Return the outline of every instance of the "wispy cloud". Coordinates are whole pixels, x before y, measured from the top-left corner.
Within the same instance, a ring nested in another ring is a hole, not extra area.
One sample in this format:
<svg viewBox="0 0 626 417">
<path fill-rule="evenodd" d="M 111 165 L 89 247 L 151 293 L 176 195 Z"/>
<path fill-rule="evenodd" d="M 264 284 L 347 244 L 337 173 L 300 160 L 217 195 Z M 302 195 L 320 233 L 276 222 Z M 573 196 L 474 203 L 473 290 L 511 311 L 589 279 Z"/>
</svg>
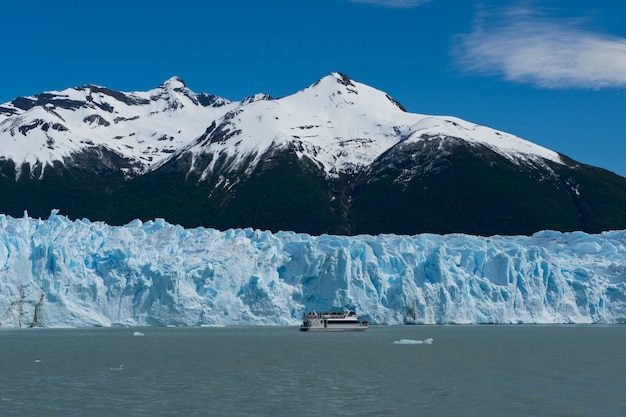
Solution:
<svg viewBox="0 0 626 417">
<path fill-rule="evenodd" d="M 390 8 L 411 8 L 419 6 L 432 0 L 349 0 L 350 2 L 357 3 L 364 3 L 378 5 Z"/>
<path fill-rule="evenodd" d="M 536 10 L 517 8 L 494 14 L 483 11 L 479 13 L 472 33 L 457 37 L 456 56 L 463 70 L 479 73 L 498 75 L 509 81 L 528 83 L 544 88 L 583 88 L 596 89 L 614 87 L 626 87 L 626 39 L 610 35 L 593 32 L 584 28 L 584 20 L 550 17 Z"/>
</svg>

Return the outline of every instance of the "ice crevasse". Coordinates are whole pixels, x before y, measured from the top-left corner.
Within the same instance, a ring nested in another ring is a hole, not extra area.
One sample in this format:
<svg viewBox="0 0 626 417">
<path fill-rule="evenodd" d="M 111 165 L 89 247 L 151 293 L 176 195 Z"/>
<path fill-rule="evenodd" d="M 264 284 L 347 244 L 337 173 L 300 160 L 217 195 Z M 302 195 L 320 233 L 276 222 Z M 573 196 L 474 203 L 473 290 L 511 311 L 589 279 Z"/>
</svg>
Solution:
<svg viewBox="0 0 626 417">
<path fill-rule="evenodd" d="M 177 326 L 228 325 L 297 325 L 304 312 L 349 307 L 372 324 L 509 323 L 626 323 L 626 231 L 613 231 L 595 234 L 542 231 L 531 236 L 411 235 L 314 236 L 289 232 L 274 233 L 250 229 L 217 230 L 206 228 L 187 229 L 159 220 L 116 226 L 85 220 L 72 221 L 54 211 L 47 220 L 0 215 L 0 328 L 173 325 Z"/>
</svg>

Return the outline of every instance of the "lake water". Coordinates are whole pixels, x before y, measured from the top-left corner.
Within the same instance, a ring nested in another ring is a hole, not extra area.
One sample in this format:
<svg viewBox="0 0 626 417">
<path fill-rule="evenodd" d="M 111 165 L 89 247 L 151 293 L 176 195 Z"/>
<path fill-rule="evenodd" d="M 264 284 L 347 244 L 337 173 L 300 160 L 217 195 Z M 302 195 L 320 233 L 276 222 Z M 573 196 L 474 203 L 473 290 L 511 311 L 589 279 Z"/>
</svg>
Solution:
<svg viewBox="0 0 626 417">
<path fill-rule="evenodd" d="M 304 333 L 293 327 L 162 328 L 38 329 L 0 330 L 0 416 L 400 416 L 564 416 L 626 416 L 626 325 L 597 326 L 371 326 L 367 332 L 345 333 Z"/>
</svg>

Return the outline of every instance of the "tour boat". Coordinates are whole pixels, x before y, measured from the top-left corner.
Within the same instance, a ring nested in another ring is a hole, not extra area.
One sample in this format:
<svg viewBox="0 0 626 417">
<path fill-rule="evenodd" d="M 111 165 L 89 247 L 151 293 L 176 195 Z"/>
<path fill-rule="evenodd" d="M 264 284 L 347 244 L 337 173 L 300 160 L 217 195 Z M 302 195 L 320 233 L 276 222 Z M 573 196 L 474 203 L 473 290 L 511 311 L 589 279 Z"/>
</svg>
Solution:
<svg viewBox="0 0 626 417">
<path fill-rule="evenodd" d="M 323 313 L 311 312 L 303 314 L 303 323 L 300 327 L 300 331 L 362 331 L 368 328 L 368 321 L 359 321 L 355 313 L 354 312 L 344 308 L 344 312 L 327 312 Z"/>
</svg>

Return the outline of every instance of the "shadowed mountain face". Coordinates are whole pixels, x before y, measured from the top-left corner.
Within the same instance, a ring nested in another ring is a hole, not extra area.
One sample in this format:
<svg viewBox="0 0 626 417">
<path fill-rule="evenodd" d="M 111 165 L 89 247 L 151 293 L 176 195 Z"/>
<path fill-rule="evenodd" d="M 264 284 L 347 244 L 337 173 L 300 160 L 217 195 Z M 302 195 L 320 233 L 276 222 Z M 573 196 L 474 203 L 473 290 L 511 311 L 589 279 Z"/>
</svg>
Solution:
<svg viewBox="0 0 626 417">
<path fill-rule="evenodd" d="M 16 99 L 0 106 L 0 212 L 19 217 L 26 210 L 33 217 L 46 217 L 55 207 L 69 217 L 123 224 L 137 218 L 144 220 L 159 218 L 188 227 L 205 226 L 221 229 L 250 227 L 275 231 L 286 230 L 316 234 L 402 234 L 463 232 L 473 234 L 528 234 L 547 229 L 593 232 L 626 228 L 626 179 L 609 172 L 582 164 L 513 135 L 451 117 L 435 117 L 409 113 L 387 94 L 335 72 L 293 95 L 278 99 L 261 94 L 236 102 L 191 91 L 176 77 L 147 92 L 122 93 L 93 85 Z"/>
</svg>

